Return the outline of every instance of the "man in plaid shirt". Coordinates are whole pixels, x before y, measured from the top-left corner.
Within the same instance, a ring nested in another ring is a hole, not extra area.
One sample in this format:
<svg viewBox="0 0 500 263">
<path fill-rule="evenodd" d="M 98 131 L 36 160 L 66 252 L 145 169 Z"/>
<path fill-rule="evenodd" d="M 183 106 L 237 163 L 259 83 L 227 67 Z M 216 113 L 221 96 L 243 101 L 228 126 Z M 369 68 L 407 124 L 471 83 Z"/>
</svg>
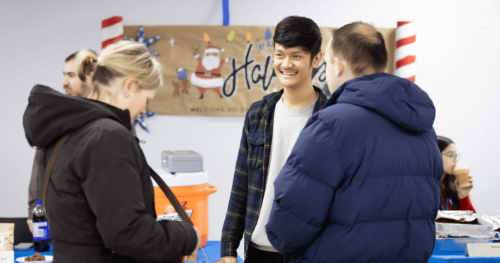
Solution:
<svg viewBox="0 0 500 263">
<path fill-rule="evenodd" d="M 309 18 L 294 16 L 289 16 L 278 23 L 273 39 L 275 44 L 274 61 L 274 70 L 278 79 L 284 88 L 280 91 L 267 95 L 261 100 L 252 104 L 246 115 L 242 135 L 228 208 L 222 232 L 221 243 L 221 262 L 236 263 L 237 249 L 244 235 L 246 262 L 284 262 L 284 258 L 269 242 L 265 229 L 270 213 L 274 196 L 274 181 L 285 163 L 301 131 L 312 114 L 318 111 L 327 100 L 321 90 L 312 85 L 312 72 L 319 64 L 322 59 L 321 47 L 322 41 L 321 33 L 316 23 Z"/>
</svg>

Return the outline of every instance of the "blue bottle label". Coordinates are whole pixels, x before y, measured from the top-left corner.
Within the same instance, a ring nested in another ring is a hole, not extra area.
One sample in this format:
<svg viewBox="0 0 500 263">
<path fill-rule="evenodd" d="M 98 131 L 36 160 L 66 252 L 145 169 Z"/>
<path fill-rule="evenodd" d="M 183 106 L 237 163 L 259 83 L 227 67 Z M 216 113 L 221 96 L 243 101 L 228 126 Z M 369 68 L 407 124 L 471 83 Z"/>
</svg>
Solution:
<svg viewBox="0 0 500 263">
<path fill-rule="evenodd" d="M 37 241 L 45 240 L 50 239 L 50 237 L 48 221 L 41 221 L 37 222 L 33 222 L 33 239 Z"/>
</svg>

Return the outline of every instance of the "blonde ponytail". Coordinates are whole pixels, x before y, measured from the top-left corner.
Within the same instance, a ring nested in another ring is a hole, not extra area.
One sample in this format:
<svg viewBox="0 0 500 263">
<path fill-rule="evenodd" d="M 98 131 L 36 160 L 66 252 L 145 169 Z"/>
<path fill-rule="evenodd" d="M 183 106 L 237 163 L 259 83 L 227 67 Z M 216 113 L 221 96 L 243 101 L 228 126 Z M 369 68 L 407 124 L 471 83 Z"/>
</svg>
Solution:
<svg viewBox="0 0 500 263">
<path fill-rule="evenodd" d="M 76 55 L 75 59 L 76 69 L 76 73 L 79 78 L 82 82 L 86 82 L 87 78 L 90 77 L 91 73 L 94 71 L 95 65 L 98 59 L 96 55 L 92 52 L 84 49 L 84 50 L 79 51 Z"/>
<path fill-rule="evenodd" d="M 89 98 L 98 98 L 103 94 L 113 97 L 117 94 L 118 90 L 114 90 L 110 85 L 111 81 L 117 78 L 132 77 L 136 80 L 136 84 L 141 88 L 150 90 L 155 89 L 162 85 L 161 65 L 155 60 L 144 45 L 129 41 L 122 41 L 108 46 L 102 51 L 99 57 L 92 57 L 87 54 L 82 54 L 81 66 L 83 70 L 81 74 L 85 75 L 87 69 L 93 72 L 92 81 L 92 85 L 83 96 Z M 85 62 L 94 60 L 97 62 Z M 79 75 L 81 71 L 77 71 Z"/>
</svg>

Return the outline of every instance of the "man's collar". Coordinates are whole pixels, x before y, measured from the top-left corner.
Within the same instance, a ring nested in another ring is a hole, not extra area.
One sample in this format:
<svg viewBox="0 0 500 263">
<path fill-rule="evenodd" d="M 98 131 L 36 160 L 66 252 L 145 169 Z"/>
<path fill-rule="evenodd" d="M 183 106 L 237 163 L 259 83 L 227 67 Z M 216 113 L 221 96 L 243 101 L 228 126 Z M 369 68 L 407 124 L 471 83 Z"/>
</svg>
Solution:
<svg viewBox="0 0 500 263">
<path fill-rule="evenodd" d="M 267 103 L 270 108 L 274 108 L 274 107 L 281 98 L 283 94 L 284 90 L 285 89 L 281 89 L 280 91 L 272 93 L 263 97 L 264 101 Z M 322 101 L 323 102 L 326 101 L 326 97 L 321 89 L 313 85 L 314 91 L 318 93 L 319 95 L 318 102 Z M 322 105 L 324 103 L 321 103 L 321 104 Z"/>
</svg>

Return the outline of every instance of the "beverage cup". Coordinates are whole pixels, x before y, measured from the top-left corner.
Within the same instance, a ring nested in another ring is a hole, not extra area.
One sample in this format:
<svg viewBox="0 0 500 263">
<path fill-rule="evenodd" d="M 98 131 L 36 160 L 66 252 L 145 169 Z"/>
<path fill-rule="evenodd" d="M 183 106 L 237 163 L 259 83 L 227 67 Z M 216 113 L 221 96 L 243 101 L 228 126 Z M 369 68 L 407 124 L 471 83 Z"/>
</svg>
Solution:
<svg viewBox="0 0 500 263">
<path fill-rule="evenodd" d="M 458 187 L 461 188 L 465 188 L 470 187 L 469 178 L 469 168 L 466 166 L 459 166 L 455 168 L 453 172 L 457 179 Z"/>
</svg>

